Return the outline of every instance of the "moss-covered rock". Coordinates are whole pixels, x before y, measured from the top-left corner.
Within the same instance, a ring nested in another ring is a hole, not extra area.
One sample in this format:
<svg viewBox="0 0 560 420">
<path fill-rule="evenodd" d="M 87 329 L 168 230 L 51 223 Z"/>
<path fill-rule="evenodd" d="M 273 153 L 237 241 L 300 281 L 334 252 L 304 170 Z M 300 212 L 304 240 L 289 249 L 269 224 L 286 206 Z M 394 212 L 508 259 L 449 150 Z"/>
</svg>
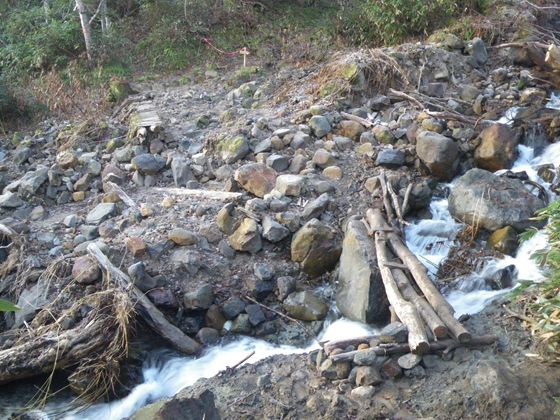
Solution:
<svg viewBox="0 0 560 420">
<path fill-rule="evenodd" d="M 510 225 L 495 231 L 490 237 L 488 241 L 488 246 L 493 249 L 497 250 L 497 251 L 507 255 L 512 255 L 516 250 L 518 246 L 518 236 L 514 228 L 513 229 Z"/>
<path fill-rule="evenodd" d="M 226 136 L 219 139 L 217 144 L 216 149 L 219 153 L 222 159 L 227 163 L 232 163 L 241 159 L 245 157 L 249 152 L 249 146 L 247 141 L 243 135 L 239 135 L 234 137 L 230 137 Z"/>
<path fill-rule="evenodd" d="M 107 100 L 110 102 L 120 103 L 127 97 L 132 94 L 136 93 L 131 87 L 129 82 L 122 79 L 112 78 L 109 83 L 108 95 Z"/>
</svg>

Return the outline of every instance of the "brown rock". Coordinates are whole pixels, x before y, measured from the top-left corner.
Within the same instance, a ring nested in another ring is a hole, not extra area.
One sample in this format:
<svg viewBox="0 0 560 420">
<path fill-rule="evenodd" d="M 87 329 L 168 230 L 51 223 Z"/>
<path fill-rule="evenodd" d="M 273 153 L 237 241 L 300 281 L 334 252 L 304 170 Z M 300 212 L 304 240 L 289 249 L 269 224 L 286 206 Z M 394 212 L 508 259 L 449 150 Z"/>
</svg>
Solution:
<svg viewBox="0 0 560 420">
<path fill-rule="evenodd" d="M 345 120 L 340 122 L 340 133 L 342 136 L 350 138 L 355 141 L 358 141 L 362 133 L 366 131 L 366 130 L 362 125 L 357 122 L 350 120 Z"/>
<path fill-rule="evenodd" d="M 183 246 L 190 246 L 196 244 L 198 241 L 196 234 L 192 232 L 185 229 L 180 228 L 176 228 L 170 231 L 168 235 L 168 239 L 175 243 L 176 245 Z"/>
<path fill-rule="evenodd" d="M 502 169 L 509 169 L 517 158 L 517 148 L 519 141 L 519 137 L 512 129 L 505 125 L 499 124 L 494 124 L 481 132 L 480 137 L 480 144 L 476 150 L 474 155 L 476 165 L 481 168 L 493 172 Z"/>
<path fill-rule="evenodd" d="M 126 240 L 126 245 L 128 249 L 132 254 L 135 257 L 139 257 L 145 255 L 147 252 L 147 246 L 143 239 L 139 237 L 131 237 Z"/>
<path fill-rule="evenodd" d="M 76 257 L 72 270 L 72 276 L 78 283 L 85 284 L 89 284 L 93 283 L 98 280 L 101 274 L 101 271 L 97 263 L 88 256 L 82 256 L 77 258 Z"/>
<path fill-rule="evenodd" d="M 234 176 L 235 180 L 239 183 L 242 188 L 258 197 L 263 197 L 271 191 L 275 186 L 277 174 L 275 170 L 261 163 L 251 163 L 242 166 L 235 172 Z"/>
</svg>

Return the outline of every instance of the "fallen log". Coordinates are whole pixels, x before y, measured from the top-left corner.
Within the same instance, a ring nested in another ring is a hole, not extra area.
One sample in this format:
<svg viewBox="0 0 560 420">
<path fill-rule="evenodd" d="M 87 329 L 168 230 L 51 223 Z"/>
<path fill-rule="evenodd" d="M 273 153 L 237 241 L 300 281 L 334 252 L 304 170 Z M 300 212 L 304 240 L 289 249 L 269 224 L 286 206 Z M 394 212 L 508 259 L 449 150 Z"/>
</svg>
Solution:
<svg viewBox="0 0 560 420">
<path fill-rule="evenodd" d="M 408 330 L 408 341 L 411 351 L 416 354 L 424 354 L 429 348 L 428 338 L 426 335 L 424 323 L 413 305 L 402 297 L 389 267 L 385 266 L 387 259 L 387 253 L 385 239 L 385 233 L 380 232 L 376 232 L 375 237 L 375 243 L 380 272 L 388 300 L 401 322 L 407 326 Z"/>
<path fill-rule="evenodd" d="M 401 238 L 393 233 L 386 233 L 386 238 L 389 246 L 392 251 L 408 268 L 417 285 L 424 295 L 426 299 L 449 330 L 456 339 L 461 342 L 467 342 L 471 337 L 471 335 L 460 322 L 453 317 L 454 310 L 441 294 L 429 277 L 425 267 L 403 242 Z M 379 209 L 369 209 L 366 213 L 366 219 L 371 227 L 385 227 L 386 223 Z"/>
<path fill-rule="evenodd" d="M 393 276 L 404 298 L 406 299 L 415 305 L 420 315 L 435 337 L 440 338 L 446 337 L 448 334 L 448 330 L 446 326 L 426 300 L 423 297 L 419 296 L 410 283 L 409 279 L 403 271 L 399 269 L 392 269 Z"/>
<path fill-rule="evenodd" d="M 368 120 L 355 115 L 344 112 L 341 112 L 341 116 L 348 119 L 358 123 L 362 125 L 367 128 L 371 128 L 375 125 L 374 123 Z"/>
<path fill-rule="evenodd" d="M 452 339 L 441 340 L 436 342 L 430 342 L 428 348 L 427 353 L 433 353 L 439 351 L 447 351 L 462 347 L 472 348 L 494 344 L 498 338 L 494 335 L 483 335 L 485 336 L 471 337 L 471 341 L 467 342 L 459 343 Z M 384 345 L 370 348 L 376 355 L 383 356 L 397 355 L 411 353 L 409 344 L 395 344 L 393 345 Z M 341 353 L 329 356 L 330 359 L 334 362 L 344 362 L 353 361 L 354 357 L 359 351 L 350 351 L 352 352 Z"/>
<path fill-rule="evenodd" d="M 203 190 L 194 189 L 176 188 L 161 188 L 153 188 L 153 190 L 169 194 L 181 196 L 192 198 L 197 198 L 213 200 L 222 200 L 220 201 L 236 200 L 242 196 L 242 193 L 228 192 L 221 191 Z"/>
<path fill-rule="evenodd" d="M 127 275 L 112 264 L 109 259 L 105 256 L 96 244 L 92 243 L 87 246 L 88 252 L 109 275 L 111 280 L 115 282 L 122 290 L 130 295 L 133 302 L 135 302 L 135 309 L 152 329 L 171 344 L 175 348 L 180 351 L 187 354 L 197 354 L 201 347 L 197 342 L 186 335 L 178 328 L 170 323 L 156 306 L 135 286 Z"/>
<path fill-rule="evenodd" d="M 370 340 L 375 339 L 379 337 L 378 335 L 369 335 L 367 336 L 363 336 L 349 339 L 333 341 L 328 341 L 325 343 L 323 343 L 323 349 L 327 354 L 327 355 L 331 353 L 334 349 L 343 349 L 349 346 L 357 346 L 361 344 L 369 344 Z"/>
</svg>

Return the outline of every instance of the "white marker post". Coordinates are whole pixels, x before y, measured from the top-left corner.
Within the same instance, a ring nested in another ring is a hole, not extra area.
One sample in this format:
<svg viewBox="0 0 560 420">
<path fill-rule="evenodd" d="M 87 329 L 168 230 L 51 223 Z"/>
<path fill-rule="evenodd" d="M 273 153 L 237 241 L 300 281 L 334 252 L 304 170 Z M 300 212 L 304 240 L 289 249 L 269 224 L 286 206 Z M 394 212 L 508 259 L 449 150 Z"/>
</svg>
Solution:
<svg viewBox="0 0 560 420">
<path fill-rule="evenodd" d="M 238 52 L 243 55 L 243 67 L 246 67 L 246 61 L 247 55 L 251 54 L 250 53 L 249 50 L 245 47 L 244 47 Z"/>
</svg>

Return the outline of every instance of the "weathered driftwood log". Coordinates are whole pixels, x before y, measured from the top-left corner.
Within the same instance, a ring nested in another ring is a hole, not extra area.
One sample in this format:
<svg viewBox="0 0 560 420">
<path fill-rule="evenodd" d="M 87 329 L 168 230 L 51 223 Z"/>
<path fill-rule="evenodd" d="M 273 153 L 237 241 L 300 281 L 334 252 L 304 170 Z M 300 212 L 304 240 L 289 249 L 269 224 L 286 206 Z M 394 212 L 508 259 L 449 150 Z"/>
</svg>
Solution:
<svg viewBox="0 0 560 420">
<path fill-rule="evenodd" d="M 403 242 L 401 238 L 393 233 L 386 233 L 387 242 L 393 252 L 408 268 L 417 285 L 424 295 L 427 300 L 455 338 L 461 342 L 467 342 L 471 337 L 471 335 L 460 322 L 455 319 L 453 315 L 454 311 L 450 304 L 444 298 L 429 277 L 425 267 Z M 379 226 L 384 227 L 386 223 L 379 209 L 368 209 L 366 216 L 368 222 L 371 227 Z"/>
<path fill-rule="evenodd" d="M 376 249 L 380 272 L 388 300 L 401 322 L 407 326 L 408 330 L 408 341 L 411 351 L 416 354 L 424 354 L 429 348 L 429 343 L 424 324 L 414 306 L 403 298 L 392 275 L 390 268 L 384 265 L 388 261 L 385 239 L 385 233 L 376 231 L 375 240 Z"/>
<path fill-rule="evenodd" d="M 404 298 L 414 304 L 420 315 L 435 337 L 440 338 L 446 337 L 448 334 L 448 330 L 443 322 L 435 312 L 433 308 L 429 304 L 423 297 L 419 296 L 410 283 L 409 279 L 403 271 L 399 269 L 391 269 L 392 273 L 396 283 Z"/>
<path fill-rule="evenodd" d="M 497 336 L 493 335 L 483 335 L 485 336 L 471 337 L 471 341 L 460 343 L 452 339 L 441 340 L 436 342 L 430 342 L 427 353 L 430 353 L 440 351 L 449 351 L 461 347 L 466 347 L 470 348 L 491 345 L 497 341 Z M 386 345 L 374 347 L 371 348 L 375 354 L 382 356 L 406 354 L 411 352 L 409 344 L 395 344 L 393 345 Z M 329 356 L 329 358 L 335 362 L 352 361 L 354 357 L 359 351 L 350 351 L 352 352 L 341 353 Z"/>
<path fill-rule="evenodd" d="M 131 299 L 135 302 L 135 309 L 152 329 L 177 349 L 182 352 L 188 354 L 195 354 L 200 350 L 200 346 L 197 342 L 186 335 L 178 328 L 170 323 L 161 312 L 132 282 L 126 274 L 113 265 L 107 257 L 102 252 L 97 245 L 92 243 L 87 248 L 89 254 L 95 258 L 101 267 L 109 273 L 111 280 L 115 282 L 122 290 L 131 295 Z"/>
<path fill-rule="evenodd" d="M 402 234 L 401 227 L 398 222 L 394 213 L 392 205 L 390 199 L 386 180 L 385 176 L 382 172 L 379 176 L 379 179 L 382 191 L 382 198 L 385 210 L 389 224 L 395 229 Z"/>
<path fill-rule="evenodd" d="M 323 349 L 328 355 L 335 349 L 343 349 L 349 346 L 356 346 L 362 344 L 368 344 L 371 340 L 380 337 L 376 335 L 369 335 L 348 339 L 342 340 L 328 341 L 323 344 Z"/>
<path fill-rule="evenodd" d="M 367 128 L 371 128 L 375 125 L 374 123 L 368 120 L 355 115 L 350 114 L 345 112 L 341 112 L 341 116 L 350 120 L 357 122 Z"/>
<path fill-rule="evenodd" d="M 101 351 L 111 342 L 112 336 L 106 332 L 114 326 L 109 315 L 94 318 L 76 328 L 60 332 L 53 330 L 45 334 L 33 337 L 19 345 L 0 351 L 0 384 L 8 383 L 13 381 L 31 377 L 45 373 L 50 373 L 56 369 L 62 369 L 76 364 L 81 360 Z"/>
</svg>

